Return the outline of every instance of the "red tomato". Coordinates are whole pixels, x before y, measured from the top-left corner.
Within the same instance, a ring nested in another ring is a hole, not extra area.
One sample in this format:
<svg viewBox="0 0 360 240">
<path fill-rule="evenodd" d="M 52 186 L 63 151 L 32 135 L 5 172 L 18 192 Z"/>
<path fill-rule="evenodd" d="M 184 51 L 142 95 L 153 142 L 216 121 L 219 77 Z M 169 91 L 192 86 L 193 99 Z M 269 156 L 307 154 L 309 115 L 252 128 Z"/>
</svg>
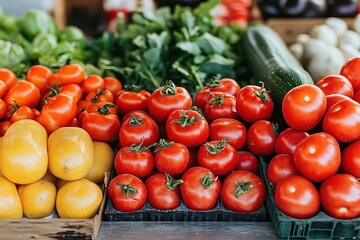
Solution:
<svg viewBox="0 0 360 240">
<path fill-rule="evenodd" d="M 249 213 L 253 212 L 257 210 L 261 207 L 265 200 L 266 194 L 266 189 L 265 182 L 260 177 L 253 173 L 248 171 L 242 170 L 238 170 L 233 172 L 226 177 L 222 185 L 220 196 L 220 198 L 225 208 L 237 212 L 242 212 Z"/>
<path fill-rule="evenodd" d="M 231 146 L 231 145 L 227 143 L 226 138 L 218 141 L 211 141 L 206 143 L 201 146 L 198 152 L 198 162 L 199 166 L 204 167 L 208 169 L 214 173 L 214 174 L 222 176 L 230 173 L 237 167 L 238 163 L 238 155 L 236 149 Z"/>
<path fill-rule="evenodd" d="M 155 167 L 154 157 L 152 153 L 145 147 L 141 145 L 134 145 L 130 147 L 124 147 L 120 149 L 117 153 L 115 157 L 114 164 L 117 175 L 124 173 L 132 174 L 140 178 L 144 178 L 150 175 L 153 171 Z"/>
<path fill-rule="evenodd" d="M 78 118 L 75 117 L 71 123 L 68 125 L 71 127 L 80 127 L 80 123 L 78 119 Z"/>
<path fill-rule="evenodd" d="M 119 133 L 120 146 L 130 146 L 135 143 L 138 144 L 142 143 L 143 146 L 148 146 L 157 142 L 158 142 L 160 137 L 159 128 L 155 121 L 149 117 L 136 117 L 133 113 L 130 117 L 125 120 L 121 126 Z"/>
<path fill-rule="evenodd" d="M 318 87 L 314 85 L 307 84 L 303 84 L 292 89 L 286 94 L 283 100 L 282 105 L 282 112 L 285 120 L 288 125 L 292 128 L 299 131 L 307 131 L 312 129 L 319 124 L 323 117 L 325 113 L 326 109 L 326 98 L 324 92 Z"/>
<path fill-rule="evenodd" d="M 285 178 L 278 183 L 275 189 L 274 195 L 275 197 L 275 202 L 278 207 L 282 212 L 291 217 L 302 219 L 310 218 L 318 213 L 320 206 L 320 198 L 319 193 L 313 184 L 309 180 L 302 176 L 296 175 L 292 175 Z"/>
<path fill-rule="evenodd" d="M 166 123 L 166 121 L 171 112 L 175 110 L 182 109 L 189 109 L 192 105 L 192 100 L 190 95 L 186 89 L 181 87 L 176 87 L 174 83 L 170 81 L 165 81 L 163 85 L 157 89 L 151 94 L 149 103 L 148 108 L 149 113 L 156 122 L 161 123 Z"/>
<path fill-rule="evenodd" d="M 209 126 L 207 122 L 204 118 L 199 112 L 192 110 L 174 110 L 167 119 L 166 126 L 166 133 L 169 139 L 169 140 L 181 143 L 188 147 L 195 147 L 200 146 L 206 142 L 208 138 L 209 134 Z"/>
<path fill-rule="evenodd" d="M 179 185 L 184 181 L 180 180 L 174 180 L 169 174 L 163 173 L 157 173 L 148 177 L 145 183 L 148 193 L 148 199 L 151 206 L 157 209 L 164 210 L 171 210 L 176 208 L 181 204 L 180 195 L 180 190 Z"/>
<path fill-rule="evenodd" d="M 298 131 L 291 128 L 288 128 L 284 130 L 277 136 L 275 144 L 275 150 L 276 154 L 293 154 L 298 143 L 302 141 L 304 139 L 310 135 L 306 132 L 302 131 Z"/>
<path fill-rule="evenodd" d="M 321 204 L 325 212 L 331 216 L 335 218 L 342 219 L 351 219 L 356 218 L 360 216 L 360 182 L 353 176 L 349 174 L 337 174 L 330 177 L 324 181 L 321 185 L 320 190 L 320 194 Z"/>
<path fill-rule="evenodd" d="M 356 92 L 355 93 L 353 97 L 353 101 L 354 100 L 359 103 L 360 103 L 360 90 L 359 90 Z"/>
<path fill-rule="evenodd" d="M 227 78 L 219 79 L 215 78 L 215 79 L 211 81 L 208 85 L 204 87 L 195 95 L 194 100 L 194 105 L 199 107 L 199 108 L 203 109 L 206 103 L 210 98 L 211 97 L 210 93 L 214 93 L 217 92 L 222 93 L 226 93 L 235 97 L 236 97 L 238 92 L 239 92 L 240 88 L 239 84 L 233 79 Z"/>
<path fill-rule="evenodd" d="M 9 89 L 6 85 L 6 83 L 0 79 L 0 99 L 2 99 L 5 95 Z"/>
<path fill-rule="evenodd" d="M 354 57 L 345 62 L 340 71 L 340 75 L 341 75 L 347 78 L 351 83 L 355 92 L 357 92 L 360 88 L 360 57 Z"/>
<path fill-rule="evenodd" d="M 349 145 L 342 151 L 341 162 L 341 167 L 340 165 L 341 172 L 350 174 L 357 178 L 360 178 L 360 150 L 359 152 L 360 146 L 360 140 L 357 140 Z"/>
<path fill-rule="evenodd" d="M 327 113 L 329 109 L 334 105 L 339 102 L 345 100 L 347 100 L 352 99 L 344 95 L 338 94 L 331 94 L 326 96 L 327 106 L 326 111 Z M 360 93 L 359 96 L 360 98 Z M 355 98 L 354 100 L 356 101 Z"/>
<path fill-rule="evenodd" d="M 211 97 L 205 104 L 203 113 L 206 120 L 210 123 L 216 119 L 221 118 L 231 118 L 235 119 L 239 117 L 238 116 L 236 112 L 236 98 L 233 96 L 228 94 L 215 92 L 216 93 L 211 93 Z"/>
<path fill-rule="evenodd" d="M 11 125 L 12 123 L 11 124 L 10 120 L 6 120 L 4 121 L 0 121 L 0 137 L 4 136 L 4 135 L 7 130 Z"/>
<path fill-rule="evenodd" d="M 233 146 L 236 150 L 238 150 L 245 146 L 246 142 L 247 129 L 246 128 L 240 121 L 230 118 L 220 118 L 215 120 L 210 124 L 209 131 L 209 140 L 220 140 L 224 138 L 226 138 L 229 144 Z"/>
<path fill-rule="evenodd" d="M 33 65 L 35 66 L 31 66 L 27 72 L 25 79 L 30 82 L 34 83 L 40 90 L 41 94 L 44 94 L 48 89 L 49 83 L 53 76 L 53 72 L 48 68 L 46 66 L 38 65 Z"/>
<path fill-rule="evenodd" d="M 36 118 L 35 112 L 34 109 L 27 106 L 20 106 L 16 105 L 11 111 L 11 115 L 9 119 L 11 123 L 24 119 L 30 119 L 35 120 Z"/>
<path fill-rule="evenodd" d="M 119 113 L 123 115 L 131 111 L 138 110 L 140 110 L 147 111 L 150 99 L 151 94 L 147 91 L 145 90 L 141 90 L 136 92 L 134 91 L 125 91 L 119 95 L 117 99 L 116 100 L 116 105 L 117 105 L 119 109 Z"/>
<path fill-rule="evenodd" d="M 347 96 L 351 98 L 354 96 L 354 91 L 351 82 L 345 77 L 341 75 L 328 75 L 323 78 L 316 83 L 316 87 L 317 86 L 326 94 L 324 95 L 337 94 L 341 94 Z"/>
<path fill-rule="evenodd" d="M 341 157 L 339 144 L 334 137 L 329 134 L 320 132 L 321 133 L 316 133 L 309 136 L 298 144 L 295 150 L 294 155 L 294 162 L 297 169 L 302 175 L 306 177 L 310 180 L 314 182 L 321 182 L 327 178 L 335 174 L 338 170 L 340 166 Z"/>
<path fill-rule="evenodd" d="M 90 92 L 103 89 L 105 85 L 104 79 L 98 75 L 94 74 L 89 75 L 84 81 L 82 81 L 81 85 L 82 89 L 85 94 L 90 93 Z"/>
<path fill-rule="evenodd" d="M 276 134 L 274 129 L 275 127 L 272 123 L 266 120 L 259 120 L 251 125 L 247 133 L 247 147 L 249 151 L 256 155 L 265 156 L 269 156 L 273 154 L 275 150 Z"/>
<path fill-rule="evenodd" d="M 28 106 L 32 108 L 35 108 L 40 102 L 41 98 L 41 94 L 39 89 L 36 85 L 31 82 L 24 80 L 20 80 L 15 83 L 8 91 L 5 96 L 4 99 L 8 104 L 12 104 L 16 104 L 20 106 Z M 12 107 L 9 105 L 8 107 L 9 111 Z"/>
<path fill-rule="evenodd" d="M 267 176 L 270 182 L 275 186 L 277 185 L 279 181 L 291 175 L 300 175 L 294 163 L 293 156 L 289 154 L 278 154 L 270 160 L 268 167 L 267 174 Z"/>
<path fill-rule="evenodd" d="M 76 83 L 79 84 L 86 78 L 85 76 L 85 72 L 84 68 L 80 64 L 74 63 L 72 64 L 64 65 L 56 72 L 54 74 L 50 81 L 50 86 L 56 85 L 60 86 L 64 84 L 72 83 Z"/>
<path fill-rule="evenodd" d="M 52 132 L 61 127 L 68 126 L 73 120 L 76 114 L 77 105 L 73 98 L 68 95 L 60 93 L 49 100 L 42 108 L 39 115 L 37 116 L 36 120 L 47 130 L 48 134 L 52 133 Z"/>
<path fill-rule="evenodd" d="M 4 100 L 0 98 L 0 120 L 4 119 L 6 116 L 8 112 L 8 105 Z"/>
<path fill-rule="evenodd" d="M 17 81 L 18 80 L 15 74 L 12 70 L 4 68 L 0 68 L 0 81 L 4 82 L 7 87 L 7 89 L 10 89 Z"/>
<path fill-rule="evenodd" d="M 120 174 L 111 180 L 108 187 L 108 191 L 109 197 L 113 203 L 114 207 L 118 210 L 124 212 L 133 212 L 140 209 L 144 206 L 147 199 L 147 190 L 145 184 L 137 177 L 133 175 L 129 174 Z"/>
<path fill-rule="evenodd" d="M 259 120 L 267 120 L 271 117 L 274 108 L 274 104 L 272 99 L 269 94 L 263 86 L 262 87 L 251 85 L 249 85 L 242 88 L 239 92 L 236 98 L 236 109 L 237 113 L 240 117 L 240 118 L 249 123 L 253 123 Z"/>
<path fill-rule="evenodd" d="M 75 102 L 77 102 L 82 99 L 83 95 L 83 92 L 79 84 L 69 83 L 71 84 L 65 84 L 60 87 L 60 93 L 66 94 L 74 98 Z"/>
<path fill-rule="evenodd" d="M 238 164 L 235 170 L 244 170 L 258 174 L 259 170 L 259 164 L 256 156 L 250 152 L 246 151 L 238 151 Z"/>
<path fill-rule="evenodd" d="M 87 107 L 85 112 L 89 113 L 96 112 L 102 113 L 103 112 L 105 113 L 109 112 L 109 114 L 117 114 L 117 108 L 115 104 L 108 102 L 99 102 L 97 103 L 90 103 Z"/>
<path fill-rule="evenodd" d="M 131 115 L 133 114 L 136 118 L 143 117 L 147 117 L 151 118 L 148 112 L 141 110 L 133 110 L 129 112 L 124 115 L 121 122 L 124 123 L 126 119 L 128 119 L 130 116 Z"/>
<path fill-rule="evenodd" d="M 220 193 L 221 188 L 221 184 L 218 178 L 209 170 L 205 168 L 201 167 L 193 167 L 187 170 L 186 170 L 182 177 L 183 182 L 180 186 L 181 195 L 184 202 L 187 207 L 193 210 L 200 211 L 210 210 L 214 208 Z"/>
<path fill-rule="evenodd" d="M 122 89 L 122 85 L 121 81 L 116 78 L 108 76 L 106 77 L 104 77 L 104 88 L 110 90 L 114 95 L 115 97 L 116 92 L 117 92 Z"/>
<path fill-rule="evenodd" d="M 189 152 L 187 148 L 184 144 L 180 143 L 171 142 L 167 142 L 163 139 L 160 139 L 159 145 L 155 151 L 155 165 L 157 170 L 161 172 L 167 173 L 171 175 L 178 175 L 182 173 L 187 169 L 189 161 L 190 156 Z"/>
<path fill-rule="evenodd" d="M 190 155 L 189 160 L 189 162 L 187 168 L 187 169 L 198 165 L 197 163 L 197 159 L 198 149 L 197 147 L 192 147 L 188 148 L 188 150 Z"/>
<path fill-rule="evenodd" d="M 330 134 L 335 137 L 338 141 L 345 142 L 351 142 L 360 139 L 360 104 L 352 100 L 344 100 L 337 103 L 330 108 L 324 117 L 322 126 L 324 131 Z"/>
<path fill-rule="evenodd" d="M 114 103 L 114 97 L 111 91 L 106 89 L 102 89 L 100 90 L 96 90 L 91 92 L 86 95 L 85 100 L 86 100 L 90 101 L 94 103 L 105 101 Z"/>
</svg>

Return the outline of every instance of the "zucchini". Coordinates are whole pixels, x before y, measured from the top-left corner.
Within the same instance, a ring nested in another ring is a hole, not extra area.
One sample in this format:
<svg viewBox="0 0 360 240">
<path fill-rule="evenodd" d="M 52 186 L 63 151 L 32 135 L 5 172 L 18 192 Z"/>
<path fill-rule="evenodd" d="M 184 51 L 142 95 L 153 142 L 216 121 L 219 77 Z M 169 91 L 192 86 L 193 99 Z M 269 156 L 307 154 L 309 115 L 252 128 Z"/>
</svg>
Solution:
<svg viewBox="0 0 360 240">
<path fill-rule="evenodd" d="M 315 84 L 308 72 L 306 72 L 299 62 L 290 52 L 284 42 L 277 33 L 267 26 L 263 25 L 257 25 L 255 26 L 249 26 L 242 39 L 242 45 L 246 58 L 255 81 L 262 81 L 265 87 L 269 92 L 271 97 L 276 103 L 281 104 L 284 97 L 288 91 L 297 86 L 304 84 Z"/>
</svg>

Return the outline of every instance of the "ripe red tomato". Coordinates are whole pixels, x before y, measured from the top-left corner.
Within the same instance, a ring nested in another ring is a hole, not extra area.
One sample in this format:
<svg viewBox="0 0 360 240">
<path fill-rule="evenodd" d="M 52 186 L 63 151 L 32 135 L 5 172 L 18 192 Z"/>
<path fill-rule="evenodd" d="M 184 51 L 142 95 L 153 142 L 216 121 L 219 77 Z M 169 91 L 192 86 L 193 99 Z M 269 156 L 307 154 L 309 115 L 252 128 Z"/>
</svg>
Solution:
<svg viewBox="0 0 360 240">
<path fill-rule="evenodd" d="M 155 167 L 154 157 L 152 153 L 145 147 L 141 145 L 134 145 L 130 147 L 124 147 L 119 150 L 115 156 L 114 165 L 117 175 L 124 173 L 132 174 L 140 178 L 144 178 L 150 175 L 153 171 Z"/>
<path fill-rule="evenodd" d="M 211 93 L 211 97 L 210 98 L 206 103 L 204 107 L 203 114 L 207 121 L 210 123 L 219 118 L 230 118 L 237 119 L 238 117 L 237 113 L 236 112 L 236 98 L 233 96 L 225 93 L 221 93 L 215 92 L 216 93 Z"/>
<path fill-rule="evenodd" d="M 32 108 L 33 108 L 37 107 L 40 102 L 41 98 L 41 94 L 39 89 L 36 85 L 31 82 L 24 80 L 19 80 L 8 90 L 4 98 L 4 99 L 8 104 L 12 104 L 16 104 L 20 106 L 28 106 Z M 8 107 L 9 111 L 12 107 L 9 105 Z"/>
<path fill-rule="evenodd" d="M 216 175 L 222 176 L 230 173 L 237 167 L 238 163 L 238 155 L 236 149 L 231 146 L 231 145 L 227 143 L 226 138 L 218 141 L 211 141 L 206 143 L 201 146 L 198 152 L 198 162 L 199 166 L 207 168 L 211 171 Z"/>
<path fill-rule="evenodd" d="M 131 111 L 138 110 L 140 110 L 147 111 L 150 98 L 151 94 L 147 91 L 145 90 L 141 90 L 136 92 L 134 91 L 125 91 L 119 95 L 117 99 L 116 100 L 116 105 L 117 105 L 119 109 L 119 113 L 123 115 Z"/>
<path fill-rule="evenodd" d="M 341 158 L 340 148 L 338 143 L 334 137 L 327 133 L 319 132 L 309 136 L 298 144 L 295 150 L 294 155 L 294 162 L 297 169 L 302 175 L 306 177 L 310 180 L 314 182 L 321 182 L 327 178 L 335 174 L 338 170 L 340 166 Z"/>
<path fill-rule="evenodd" d="M 106 77 L 104 77 L 104 88 L 111 91 L 114 95 L 115 97 L 115 95 L 118 91 L 122 89 L 122 84 L 120 80 L 116 78 L 108 76 Z"/>
<path fill-rule="evenodd" d="M 148 112 L 141 110 L 133 110 L 125 114 L 122 118 L 121 124 L 122 122 L 122 125 L 125 121 L 125 120 L 129 118 L 131 114 L 136 115 L 134 116 L 138 118 L 141 117 L 149 117 L 151 118 Z"/>
<path fill-rule="evenodd" d="M 335 137 L 338 141 L 345 142 L 351 142 L 360 139 L 360 104 L 352 100 L 344 100 L 335 104 L 329 109 L 324 118 L 322 126 L 324 131 L 330 134 Z"/>
<path fill-rule="evenodd" d="M 284 130 L 277 136 L 275 144 L 275 150 L 276 154 L 293 154 L 298 143 L 302 141 L 304 139 L 310 135 L 306 132 L 302 131 L 298 131 L 291 128 L 288 128 Z"/>
<path fill-rule="evenodd" d="M 197 161 L 198 148 L 196 147 L 190 147 L 192 148 L 188 148 L 189 154 L 190 154 L 189 161 L 187 168 L 187 169 L 195 166 L 198 166 Z"/>
<path fill-rule="evenodd" d="M 312 129 L 319 124 L 323 117 L 325 113 L 326 109 L 326 98 L 324 92 L 318 87 L 314 85 L 308 84 L 303 84 L 292 89 L 286 94 L 283 100 L 282 105 L 282 112 L 285 120 L 288 125 L 292 128 L 299 131 L 307 131 Z"/>
<path fill-rule="evenodd" d="M 326 179 L 321 185 L 320 190 L 320 194 L 321 204 L 325 212 L 331 216 L 335 218 L 344 219 L 351 219 L 356 218 L 360 216 L 360 182 L 353 176 L 349 174 L 337 174 Z"/>
<path fill-rule="evenodd" d="M 277 206 L 281 211 L 287 215 L 295 218 L 304 219 L 309 218 L 317 214 L 319 210 L 320 206 L 320 198 L 319 193 L 315 186 L 309 180 L 302 176 L 298 175 L 292 175 L 285 178 L 278 183 L 276 187 L 274 192 L 275 202 Z"/>
<path fill-rule="evenodd" d="M 10 122 L 13 123 L 20 120 L 25 119 L 30 119 L 35 120 L 36 118 L 35 112 L 34 109 L 27 106 L 20 106 L 16 105 L 13 107 L 14 108 L 10 110 L 11 114 L 9 118 Z"/>
<path fill-rule="evenodd" d="M 179 185 L 184 181 L 180 180 L 174 180 L 169 174 L 163 173 L 156 173 L 147 178 L 145 183 L 148 193 L 148 199 L 151 206 L 158 209 L 163 210 L 171 210 L 176 208 L 181 204 L 180 195 L 180 190 Z"/>
<path fill-rule="evenodd" d="M 3 120 L 5 121 L 0 121 L 0 137 L 4 136 L 4 135 L 7 130 L 11 125 L 12 123 L 11 124 L 10 120 Z"/>
<path fill-rule="evenodd" d="M 151 95 L 148 107 L 148 111 L 154 120 L 159 123 L 166 123 L 166 121 L 171 112 L 175 110 L 182 109 L 189 109 L 192 105 L 192 100 L 190 95 L 186 89 L 182 87 L 176 87 L 172 81 L 165 81 L 163 85 L 154 91 Z"/>
<path fill-rule="evenodd" d="M 261 87 L 253 85 L 249 85 L 242 88 L 239 92 L 236 98 L 236 109 L 237 113 L 240 117 L 240 118 L 249 123 L 253 123 L 259 120 L 268 120 L 272 115 L 274 107 L 273 101 L 269 94 L 263 86 Z"/>
<path fill-rule="evenodd" d="M 229 144 L 233 146 L 236 150 L 238 150 L 244 147 L 246 143 L 247 131 L 246 127 L 239 121 L 235 119 L 229 118 L 220 118 L 215 120 L 210 124 L 209 129 L 209 140 L 222 140 L 220 139 L 226 138 Z"/>
<path fill-rule="evenodd" d="M 4 119 L 7 115 L 8 111 L 8 105 L 4 100 L 0 98 L 0 120 Z"/>
<path fill-rule="evenodd" d="M 0 68 L 0 81 L 4 82 L 7 88 L 7 90 L 6 91 L 12 87 L 17 81 L 18 80 L 15 74 L 12 70 L 5 68 Z"/>
<path fill-rule="evenodd" d="M 109 197 L 112 201 L 114 206 L 118 211 L 127 212 L 132 212 L 140 209 L 144 206 L 147 199 L 147 190 L 145 184 L 137 177 L 131 174 L 120 174 L 111 180 L 108 187 L 108 193 Z"/>
<path fill-rule="evenodd" d="M 338 94 L 331 94 L 326 96 L 327 104 L 326 112 L 328 112 L 329 109 L 334 105 L 339 102 L 345 100 L 347 100 L 352 99 L 344 95 Z M 360 102 L 355 99 L 354 99 L 355 101 Z M 359 95 L 360 98 L 360 96 L 360 94 Z M 360 90 L 359 92 L 360 93 Z"/>
<path fill-rule="evenodd" d="M 345 77 L 341 75 L 328 75 L 323 78 L 316 83 L 316 87 L 317 85 L 325 94 L 326 95 L 335 94 L 339 94 L 347 96 L 353 99 L 354 93 L 353 87 L 350 81 Z"/>
<path fill-rule="evenodd" d="M 259 120 L 252 124 L 248 130 L 247 135 L 247 147 L 249 151 L 256 155 L 265 156 L 270 156 L 273 154 L 275 150 L 276 134 L 274 129 L 275 127 L 272 123 L 266 120 Z"/>
<path fill-rule="evenodd" d="M 340 71 L 340 75 L 341 75 L 347 78 L 351 83 L 355 92 L 357 92 L 360 88 L 360 57 L 354 57 L 345 62 Z"/>
<path fill-rule="evenodd" d="M 5 83 L 5 82 L 0 79 L 0 99 L 2 99 L 4 97 L 8 90 L 8 88 Z"/>
<path fill-rule="evenodd" d="M 142 143 L 143 146 L 148 146 L 155 143 L 159 141 L 160 135 L 159 128 L 156 122 L 150 117 L 136 117 L 134 113 L 128 117 L 130 118 L 125 119 L 120 128 L 119 135 L 120 146 L 130 146 L 135 143 L 138 144 Z"/>
<path fill-rule="evenodd" d="M 259 165 L 258 160 L 256 156 L 250 152 L 246 151 L 238 151 L 238 162 L 239 160 L 237 167 L 236 166 L 235 170 L 244 170 L 258 174 L 259 170 Z"/>
<path fill-rule="evenodd" d="M 166 133 L 169 139 L 169 140 L 181 143 L 188 147 L 195 147 L 200 146 L 206 142 L 208 138 L 209 134 L 209 126 L 207 122 L 203 116 L 198 112 L 194 110 L 174 110 L 168 117 L 166 123 Z"/>
<path fill-rule="evenodd" d="M 341 167 L 340 165 L 341 172 L 345 173 L 350 174 L 357 178 L 360 178 L 360 150 L 359 152 L 360 146 L 360 140 L 357 140 L 349 145 L 342 151 L 341 162 Z"/>
<path fill-rule="evenodd" d="M 114 97 L 113 93 L 109 90 L 105 89 L 100 89 L 102 90 L 96 90 L 89 93 L 85 96 L 85 100 L 91 101 L 91 102 L 95 103 L 105 101 L 114 103 Z"/>
<path fill-rule="evenodd" d="M 155 150 L 155 165 L 157 170 L 161 172 L 167 173 L 171 175 L 178 175 L 182 173 L 187 169 L 189 162 L 190 157 L 189 152 L 187 148 L 184 144 L 180 143 L 171 142 L 167 142 L 161 138 L 159 144 Z"/>
<path fill-rule="evenodd" d="M 47 92 L 50 81 L 53 76 L 53 74 L 51 70 L 45 66 L 39 65 L 33 65 L 35 66 L 31 66 L 27 72 L 25 79 L 30 82 L 34 83 L 40 90 L 41 94 L 43 94 L 46 92 Z"/>
<path fill-rule="evenodd" d="M 58 71 L 54 73 L 53 77 L 51 78 L 49 86 L 54 86 L 55 84 L 59 86 L 69 83 L 75 83 L 80 84 L 85 78 L 85 71 L 82 65 L 75 63 L 71 63 L 73 64 L 68 64 L 61 67 Z"/>
<path fill-rule="evenodd" d="M 266 196 L 266 188 L 264 180 L 257 175 L 251 172 L 243 170 L 238 170 L 233 172 L 226 177 L 222 185 L 220 196 L 220 198 L 225 208 L 237 212 L 242 212 L 249 213 L 253 212 L 257 210 L 261 207 L 265 200 Z"/>
<path fill-rule="evenodd" d="M 293 156 L 290 154 L 278 154 L 271 159 L 269 163 L 267 172 L 267 176 L 270 182 L 275 186 L 277 185 L 279 181 L 291 175 L 300 175 L 294 163 Z"/>
<path fill-rule="evenodd" d="M 193 210 L 204 211 L 213 209 L 216 203 L 220 193 L 221 188 L 221 184 L 218 178 L 209 170 L 205 168 L 201 167 L 193 167 L 187 170 L 186 170 L 182 177 L 183 182 L 180 186 L 181 195 L 184 202 L 187 207 Z"/>
<path fill-rule="evenodd" d="M 357 102 L 360 103 L 360 90 L 359 90 L 356 92 L 355 93 L 352 99 Z"/>
<path fill-rule="evenodd" d="M 104 88 L 105 84 L 104 79 L 101 77 L 95 74 L 92 74 L 86 78 L 81 84 L 81 87 L 84 93 L 87 94 L 93 91 L 100 90 Z"/>
</svg>

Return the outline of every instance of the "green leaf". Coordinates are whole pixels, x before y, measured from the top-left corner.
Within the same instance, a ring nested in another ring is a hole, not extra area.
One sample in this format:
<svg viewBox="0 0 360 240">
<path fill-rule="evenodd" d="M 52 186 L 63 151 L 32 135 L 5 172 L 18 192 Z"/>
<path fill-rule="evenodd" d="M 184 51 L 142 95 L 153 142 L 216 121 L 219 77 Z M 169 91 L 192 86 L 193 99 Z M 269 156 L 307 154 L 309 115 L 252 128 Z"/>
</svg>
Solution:
<svg viewBox="0 0 360 240">
<path fill-rule="evenodd" d="M 201 16 L 210 16 L 210 11 L 216 6 L 220 3 L 220 0 L 207 0 L 199 5 L 195 10 L 194 8 L 194 14 Z"/>
<path fill-rule="evenodd" d="M 196 43 L 188 41 L 186 42 L 178 42 L 176 45 L 176 47 L 189 54 L 194 55 L 199 55 L 201 54 L 201 50 L 199 46 Z"/>
<path fill-rule="evenodd" d="M 198 46 L 207 54 L 216 54 L 214 53 L 221 54 L 225 50 L 226 44 L 224 41 L 208 33 L 204 33 L 197 41 Z"/>
</svg>

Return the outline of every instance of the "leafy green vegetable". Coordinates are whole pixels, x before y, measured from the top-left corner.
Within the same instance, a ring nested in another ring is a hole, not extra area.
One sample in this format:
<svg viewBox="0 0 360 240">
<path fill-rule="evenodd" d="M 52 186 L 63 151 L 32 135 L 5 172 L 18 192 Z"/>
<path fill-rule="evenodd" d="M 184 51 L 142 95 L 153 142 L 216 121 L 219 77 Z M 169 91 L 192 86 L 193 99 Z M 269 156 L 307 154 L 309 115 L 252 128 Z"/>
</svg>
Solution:
<svg viewBox="0 0 360 240">
<path fill-rule="evenodd" d="M 25 58 L 25 52 L 23 48 L 20 45 L 6 41 L 0 40 L 0 66 L 3 67 L 10 68 L 10 69 L 15 67 L 21 63 Z"/>
</svg>

